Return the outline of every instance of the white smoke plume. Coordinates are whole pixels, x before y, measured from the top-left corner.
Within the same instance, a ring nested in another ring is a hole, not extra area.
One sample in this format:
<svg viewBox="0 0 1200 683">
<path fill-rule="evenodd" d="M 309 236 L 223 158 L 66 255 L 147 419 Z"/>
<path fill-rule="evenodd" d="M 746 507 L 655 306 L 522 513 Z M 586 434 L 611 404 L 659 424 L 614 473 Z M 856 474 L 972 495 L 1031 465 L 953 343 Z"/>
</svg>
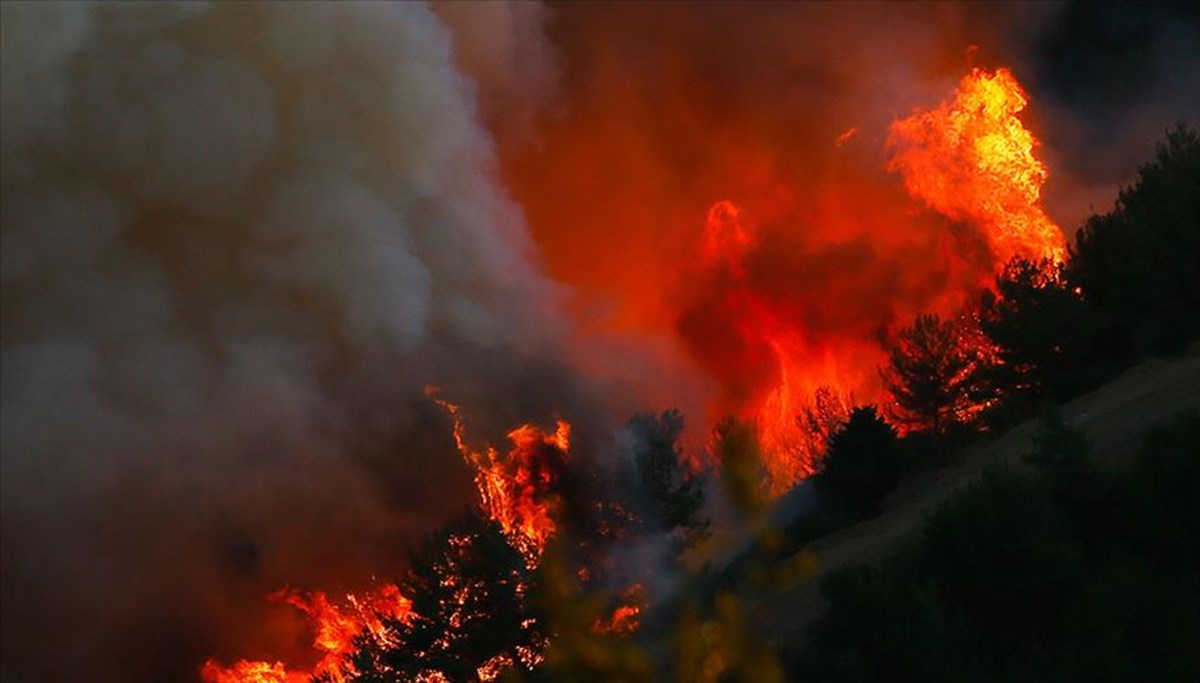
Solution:
<svg viewBox="0 0 1200 683">
<path fill-rule="evenodd" d="M 450 30 L 428 7 L 416 3 L 108 4 L 3 3 L 3 33 L 3 671 L 5 680 L 181 680 L 205 653 L 240 654 L 256 646 L 245 630 L 263 617 L 247 607 L 281 581 L 325 587 L 395 567 L 407 541 L 471 500 L 470 480 L 451 444 L 444 416 L 421 395 L 426 383 L 440 384 L 454 399 L 483 406 L 494 420 L 548 417 L 557 391 L 572 382 L 558 363 L 570 331 L 558 313 L 561 291 L 540 272 L 520 212 L 497 182 L 493 142 L 480 120 L 476 92 L 501 109 L 529 101 L 520 93 L 547 92 L 553 72 L 548 53 L 515 36 L 536 36 L 540 19 L 530 10 L 491 10 L 499 38 L 485 22 L 473 24 L 458 55 Z M 482 87 L 460 73 L 456 60 L 488 65 Z"/>
</svg>

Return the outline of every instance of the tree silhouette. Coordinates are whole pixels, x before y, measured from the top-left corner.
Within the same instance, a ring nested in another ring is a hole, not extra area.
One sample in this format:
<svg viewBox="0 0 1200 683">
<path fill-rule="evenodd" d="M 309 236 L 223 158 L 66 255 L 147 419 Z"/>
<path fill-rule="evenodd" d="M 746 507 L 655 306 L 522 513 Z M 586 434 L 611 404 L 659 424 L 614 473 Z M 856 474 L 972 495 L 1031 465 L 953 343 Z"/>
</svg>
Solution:
<svg viewBox="0 0 1200 683">
<path fill-rule="evenodd" d="M 962 324 L 953 320 L 942 321 L 936 314 L 918 315 L 912 326 L 901 330 L 889 355 L 889 365 L 880 372 L 885 384 L 894 399 L 894 417 L 905 424 L 943 436 L 951 427 L 964 423 L 978 405 L 972 394 L 981 362 L 979 350 L 971 343 Z"/>
<path fill-rule="evenodd" d="M 693 474 L 683 459 L 682 447 L 679 442 L 684 428 L 684 418 L 678 410 L 672 409 L 656 415 L 649 413 L 636 415 L 627 423 L 627 429 L 633 439 L 633 457 L 642 486 L 652 507 L 648 522 L 657 526 L 657 530 L 668 534 L 681 529 L 686 544 L 693 545 L 706 538 L 710 520 L 700 518 L 699 513 L 704 501 L 703 479 Z"/>
<path fill-rule="evenodd" d="M 1195 446 L 1200 437 L 1200 413 L 1193 411 L 1149 435 L 1135 463 L 1110 472 L 1087 461 L 1085 440 L 1051 413 L 1035 441 L 1034 473 L 993 468 L 928 515 L 919 532 L 890 557 L 864 566 L 839 569 L 822 583 L 830 608 L 809 630 L 806 650 L 793 660 L 793 680 L 847 681 L 1200 680 L 1200 663 L 1194 643 L 1200 642 L 1200 467 Z"/>
<path fill-rule="evenodd" d="M 860 516 L 875 512 L 880 501 L 895 488 L 904 472 L 904 458 L 895 429 L 879 416 L 874 406 L 856 407 L 841 428 L 831 437 L 828 452 L 816 480 L 817 487 L 837 505 L 853 516 Z"/>
<path fill-rule="evenodd" d="M 1170 131 L 1157 148 L 1154 160 L 1140 168 L 1135 185 L 1121 190 L 1112 213 L 1091 217 L 1077 234 L 1068 276 L 1103 314 L 1106 327 L 1103 337 L 1108 351 L 1124 360 L 1133 360 L 1137 354 L 1177 351 L 1200 336 L 1200 294 L 1200 134 L 1181 125 Z"/>
<path fill-rule="evenodd" d="M 385 636 L 363 636 L 352 661 L 357 673 L 350 679 L 357 683 L 381 683 L 402 680 L 423 680 L 440 675 L 451 681 L 478 681 L 478 670 L 486 665 L 501 669 L 520 665 L 545 644 L 540 621 L 530 603 L 532 576 L 524 558 L 509 542 L 498 525 L 471 509 L 463 517 L 425 540 L 420 549 L 410 555 L 410 566 L 400 583 L 401 592 L 412 600 L 413 618 L 384 620 Z"/>
<path fill-rule="evenodd" d="M 1001 396 L 1018 397 L 1029 403 L 1041 398 L 1066 399 L 1089 387 L 1097 378 L 1091 346 L 1094 336 L 1094 315 L 1081 295 L 1070 287 L 1065 275 L 1065 266 L 1048 261 L 1035 262 L 1016 256 L 995 279 L 995 291 L 987 290 L 982 294 L 980 327 L 996 347 L 997 362 L 988 369 L 989 380 Z"/>
</svg>

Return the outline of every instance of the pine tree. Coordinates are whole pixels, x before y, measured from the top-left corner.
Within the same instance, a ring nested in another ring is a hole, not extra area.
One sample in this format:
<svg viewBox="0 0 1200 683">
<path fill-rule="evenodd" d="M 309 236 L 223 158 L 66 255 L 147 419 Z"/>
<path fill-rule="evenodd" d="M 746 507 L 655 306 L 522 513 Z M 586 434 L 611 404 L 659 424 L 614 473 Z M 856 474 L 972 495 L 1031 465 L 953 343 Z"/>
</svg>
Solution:
<svg viewBox="0 0 1200 683">
<path fill-rule="evenodd" d="M 895 400 L 894 417 L 904 424 L 941 435 L 953 427 L 967 421 L 979 404 L 972 394 L 982 361 L 979 351 L 970 342 L 962 325 L 954 320 L 943 321 L 935 314 L 918 315 L 912 326 L 901 330 L 890 353 L 890 364 L 880 372 L 885 384 Z"/>
<path fill-rule="evenodd" d="M 462 518 L 425 540 L 420 549 L 410 555 L 410 566 L 400 583 L 401 592 L 412 600 L 412 618 L 385 620 L 385 636 L 368 635 L 360 640 L 353 662 L 357 673 L 350 679 L 356 683 L 377 683 L 426 679 L 440 674 L 450 681 L 478 681 L 480 668 L 486 665 L 502 669 L 522 665 L 524 659 L 545 645 L 540 620 L 529 600 L 533 575 L 522 556 L 509 542 L 498 525 L 471 509 Z"/>
</svg>

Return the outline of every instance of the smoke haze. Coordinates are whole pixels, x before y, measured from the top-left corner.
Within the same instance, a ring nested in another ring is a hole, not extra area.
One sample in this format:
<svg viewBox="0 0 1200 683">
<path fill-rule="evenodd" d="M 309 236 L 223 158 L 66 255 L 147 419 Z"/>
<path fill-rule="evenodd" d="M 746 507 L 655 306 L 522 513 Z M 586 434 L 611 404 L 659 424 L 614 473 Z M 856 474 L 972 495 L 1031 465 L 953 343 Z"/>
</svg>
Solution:
<svg viewBox="0 0 1200 683">
<path fill-rule="evenodd" d="M 281 656 L 279 642 L 303 646 L 307 634 L 261 599 L 284 583 L 339 592 L 401 567 L 407 543 L 449 518 L 475 497 L 443 412 L 422 393 L 432 383 L 465 409 L 473 433 L 497 443 L 516 422 L 562 416 L 598 439 L 635 410 L 684 409 L 690 439 L 776 377 L 769 351 L 730 332 L 739 315 L 723 297 L 732 276 L 701 257 L 706 211 L 718 200 L 735 201 L 756 241 L 742 259 L 750 278 L 738 281 L 804 330 L 801 359 L 820 368 L 813 376 L 873 388 L 879 342 L 921 310 L 953 311 L 995 265 L 977 226 L 952 223 L 914 202 L 885 164 L 889 123 L 946 98 L 970 66 L 1010 66 L 1032 96 L 1028 116 L 1050 170 L 1046 208 L 1069 233 L 1091 209 L 1103 210 L 1168 124 L 1200 117 L 1200 34 L 1194 12 L 1125 8 L 1136 20 L 1107 24 L 1081 4 L 612 3 L 281 3 L 2 3 L 2 319 L 3 679 L 8 680 L 187 680 L 204 657 Z M 1125 24 L 1140 27 L 1126 49 L 1140 59 L 1116 88 L 1103 70 L 1083 71 Z"/>
<path fill-rule="evenodd" d="M 570 328 L 558 314 L 560 289 L 541 274 L 520 212 L 497 183 L 492 138 L 479 122 L 474 83 L 457 70 L 450 30 L 418 4 L 3 4 L 3 341 L 4 679 L 9 680 L 184 680 L 198 657 L 253 646 L 263 592 L 286 582 L 335 590 L 397 568 L 406 544 L 473 500 L 470 475 L 452 446 L 447 420 L 422 394 L 434 382 L 466 406 L 480 408 L 482 433 L 570 408 L 561 351 Z M 515 44 L 481 45 L 472 54 L 495 70 L 481 88 L 500 113 L 529 101 L 524 92 L 546 87 L 546 73 L 521 57 L 530 75 L 488 61 L 487 50 L 514 50 Z"/>
</svg>

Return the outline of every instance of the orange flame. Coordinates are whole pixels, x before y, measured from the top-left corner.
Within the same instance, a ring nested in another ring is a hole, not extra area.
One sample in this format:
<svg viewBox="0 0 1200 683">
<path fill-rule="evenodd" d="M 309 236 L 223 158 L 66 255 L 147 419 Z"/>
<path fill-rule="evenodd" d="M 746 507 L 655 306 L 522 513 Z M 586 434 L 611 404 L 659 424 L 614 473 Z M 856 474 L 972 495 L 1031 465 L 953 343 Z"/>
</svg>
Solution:
<svg viewBox="0 0 1200 683">
<path fill-rule="evenodd" d="M 1016 255 L 1036 260 L 1046 258 L 1061 262 L 1065 255 L 1065 240 L 1059 228 L 1045 215 L 1040 203 L 1040 192 L 1049 172 L 1033 153 L 1037 141 L 1016 115 L 1027 106 L 1026 94 L 1008 69 L 1001 68 L 992 73 L 976 68 L 961 81 L 954 99 L 928 111 L 920 111 L 892 125 L 888 141 L 894 152 L 890 168 L 901 172 L 907 191 L 947 217 L 977 223 L 986 233 L 998 261 L 1003 264 Z"/>
<path fill-rule="evenodd" d="M 347 595 L 348 607 L 339 607 L 333 604 L 322 591 L 307 592 L 286 588 L 270 593 L 268 599 L 289 604 L 305 614 L 315 633 L 313 647 L 321 656 L 320 661 L 309 670 L 290 670 L 281 662 L 240 660 L 231 667 L 223 667 L 214 660 L 208 660 L 201 669 L 201 680 L 205 683 L 295 683 L 306 682 L 317 676 L 326 676 L 336 683 L 343 683 L 351 673 L 350 657 L 355 649 L 354 640 L 368 633 L 379 639 L 386 637 L 383 619 L 406 619 L 412 617 L 411 601 L 403 596 L 397 586 L 388 583 L 362 598 L 354 595 Z"/>
<path fill-rule="evenodd" d="M 613 609 L 611 613 L 596 620 L 592 627 L 594 632 L 624 636 L 631 635 L 639 629 L 642 609 L 647 602 L 646 590 L 643 584 L 635 583 L 626 588 L 621 596 L 620 603 Z"/>
<path fill-rule="evenodd" d="M 775 366 L 774 382 L 750 401 L 748 412 L 756 426 L 764 452 L 769 490 L 779 493 L 815 472 L 824 449 L 824 433 L 814 429 L 803 417 L 819 408 L 814 404 L 818 395 L 834 396 L 829 387 L 847 386 L 852 378 L 840 370 L 835 355 L 808 343 L 803 328 L 790 318 L 789 312 L 751 285 L 747 278 L 745 258 L 757 243 L 757 235 L 741 221 L 741 209 L 727 199 L 716 203 L 709 210 L 704 231 L 704 258 L 709 271 L 725 271 L 724 309 L 730 324 L 749 348 L 767 348 Z"/>
<path fill-rule="evenodd" d="M 308 681 L 310 677 L 309 672 L 288 672 L 282 662 L 268 663 L 269 662 L 243 660 L 228 668 L 223 667 L 210 658 L 203 666 L 200 675 L 203 683 L 299 683 Z"/>
<path fill-rule="evenodd" d="M 629 635 L 636 632 L 640 624 L 640 618 L 641 608 L 636 605 L 622 605 L 617 607 L 609 617 L 597 621 L 593 628 L 598 632 L 619 635 Z"/>
<path fill-rule="evenodd" d="M 734 410 L 755 423 L 762 448 L 770 493 L 779 493 L 817 471 L 830 433 L 848 414 L 854 394 L 874 403 L 885 399 L 873 373 L 876 365 L 887 361 L 878 342 L 863 336 L 820 341 L 813 336 L 820 329 L 803 321 L 808 302 L 801 291 L 778 296 L 769 281 L 755 277 L 756 262 L 774 258 L 763 251 L 767 243 L 731 201 L 718 201 L 709 209 L 701 243 L 703 276 L 720 287 L 717 297 L 707 294 L 706 304 L 720 308 L 709 320 L 720 320 L 735 336 L 707 350 L 738 392 L 731 395 Z M 1065 253 L 1064 235 L 1040 207 L 1040 192 L 1048 172 L 1033 153 L 1037 141 L 1016 115 L 1026 107 L 1027 98 L 1009 70 L 1000 69 L 992 73 L 975 69 L 963 79 L 953 99 L 930 111 L 919 112 L 892 125 L 888 142 L 893 154 L 889 167 L 901 172 L 907 192 L 951 219 L 968 222 L 977 227 L 986 241 L 994 267 L 1016 255 L 1061 260 Z M 977 336 L 963 340 L 985 352 L 986 339 Z M 840 145 L 855 135 L 852 127 L 837 139 Z M 985 266 L 980 272 L 981 285 L 992 275 Z M 842 294 L 827 287 L 824 296 Z M 856 302 L 848 298 L 843 304 L 852 308 Z M 880 320 L 880 327 L 895 322 Z"/>
<path fill-rule="evenodd" d="M 476 470 L 475 481 L 485 513 L 499 524 L 510 541 L 526 558 L 531 567 L 536 565 L 547 540 L 557 530 L 552 514 L 558 504 L 552 490 L 569 451 L 571 425 L 565 420 L 556 420 L 556 430 L 550 434 L 531 424 L 520 425 L 506 435 L 513 446 L 505 457 L 489 444 L 480 452 L 467 444 L 466 430 L 460 409 L 457 405 L 434 396 L 436 389 L 429 387 L 426 392 L 451 415 L 454 424 L 453 433 L 456 444 L 465 461 Z"/>
<path fill-rule="evenodd" d="M 454 441 L 467 463 L 476 469 L 476 482 L 484 511 L 499 524 L 512 544 L 524 555 L 531 568 L 537 564 L 547 539 L 557 530 L 552 515 L 558 503 L 552 491 L 570 448 L 570 423 L 559 419 L 554 432 L 548 433 L 533 425 L 523 425 L 507 433 L 513 447 L 504 458 L 490 444 L 481 452 L 473 450 L 467 443 L 466 429 L 458 406 L 435 396 L 437 388 L 427 387 L 426 392 L 452 416 Z M 397 586 L 389 584 L 364 597 L 347 595 L 348 607 L 338 607 L 321 591 L 306 592 L 287 588 L 270 593 L 268 599 L 289 604 L 304 613 L 315 631 L 314 648 L 322 658 L 309 670 L 290 670 L 281 662 L 241 660 L 226 668 L 210 658 L 199 672 L 204 683 L 301 683 L 321 675 L 336 683 L 343 683 L 354 671 L 350 659 L 355 649 L 355 640 L 366 634 L 383 641 L 389 637 L 384 620 L 412 618 L 412 601 L 402 595 Z M 486 663 L 478 672 L 480 680 L 492 680 L 512 664 L 512 658 L 505 654 Z M 537 662 L 542 654 L 531 650 L 517 653 L 523 663 Z M 427 680 L 440 680 L 436 675 Z"/>
</svg>

